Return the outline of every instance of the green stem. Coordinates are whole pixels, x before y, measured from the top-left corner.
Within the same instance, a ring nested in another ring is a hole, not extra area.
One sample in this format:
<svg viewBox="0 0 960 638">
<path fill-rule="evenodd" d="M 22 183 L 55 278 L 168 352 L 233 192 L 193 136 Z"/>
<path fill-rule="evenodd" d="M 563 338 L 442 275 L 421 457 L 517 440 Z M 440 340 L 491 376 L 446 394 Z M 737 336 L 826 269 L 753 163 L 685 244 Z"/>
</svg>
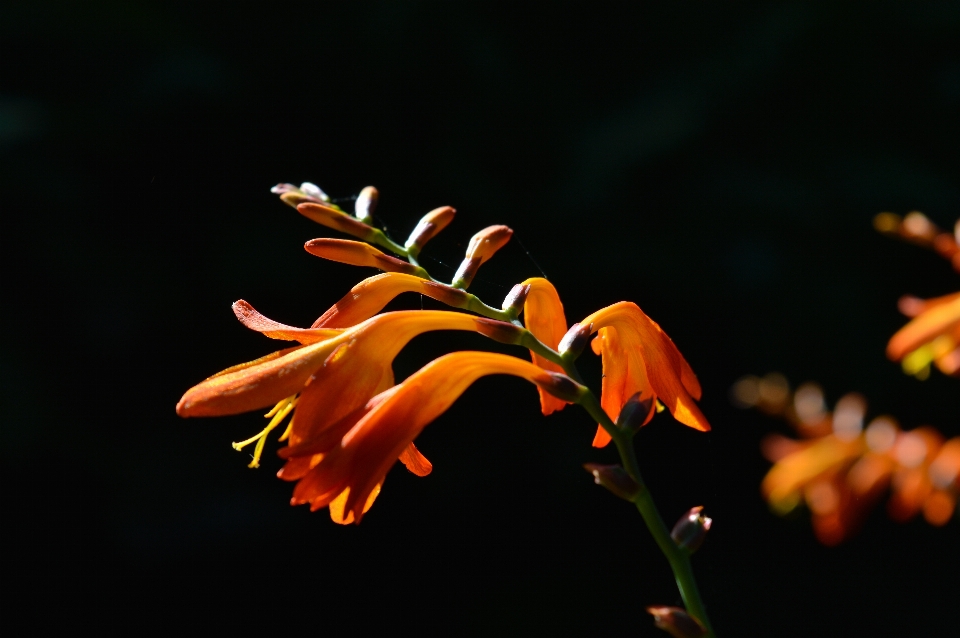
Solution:
<svg viewBox="0 0 960 638">
<path fill-rule="evenodd" d="M 671 565 L 679 591 L 686 607 L 687 612 L 697 619 L 707 630 L 707 637 L 711 638 L 715 636 L 700 595 L 692 569 L 689 554 L 674 542 L 642 478 L 632 440 L 632 436 L 614 424 L 602 409 L 593 392 L 587 391 L 581 400 L 581 404 L 601 425 L 612 437 L 620 455 L 623 466 L 640 487 L 639 493 L 633 501 L 657 544 Z"/>
<path fill-rule="evenodd" d="M 367 241 L 387 249 L 403 257 L 408 257 L 408 252 L 406 248 L 396 243 L 387 237 L 380 229 L 372 228 L 372 230 Z"/>
</svg>

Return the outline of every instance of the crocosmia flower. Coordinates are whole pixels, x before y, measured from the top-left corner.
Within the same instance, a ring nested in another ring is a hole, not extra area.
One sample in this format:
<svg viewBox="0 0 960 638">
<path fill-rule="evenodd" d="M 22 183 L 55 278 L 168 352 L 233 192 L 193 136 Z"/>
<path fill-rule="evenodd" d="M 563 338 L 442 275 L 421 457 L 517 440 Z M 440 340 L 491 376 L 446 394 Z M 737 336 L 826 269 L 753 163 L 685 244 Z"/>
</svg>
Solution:
<svg viewBox="0 0 960 638">
<path fill-rule="evenodd" d="M 518 329 L 511 324 L 460 313 L 440 311 L 407 311 L 379 314 L 348 329 L 313 328 L 301 329 L 281 324 L 264 317 L 243 300 L 234 304 L 235 313 L 244 325 L 275 339 L 299 341 L 302 345 L 282 350 L 257 360 L 224 370 L 187 391 L 177 406 L 177 413 L 183 417 L 228 415 L 274 406 L 283 415 L 296 411 L 285 435 L 294 445 L 301 440 L 314 438 L 338 421 L 362 406 L 374 395 L 393 386 L 392 361 L 400 350 L 415 336 L 432 330 L 463 330 L 479 332 L 493 338 L 508 337 Z M 258 449 L 254 464 L 258 461 L 263 439 L 270 430 L 280 423 L 276 420 L 258 438 Z"/>
<path fill-rule="evenodd" d="M 567 378 L 544 370 L 526 361 L 502 354 L 464 351 L 450 354 L 433 361 L 401 383 L 385 390 L 326 428 L 280 450 L 280 456 L 289 460 L 279 474 L 281 478 L 297 482 L 291 504 L 310 504 L 312 510 L 330 506 L 331 518 L 340 523 L 358 522 L 376 497 L 387 473 L 397 459 L 402 457 L 425 426 L 442 414 L 475 380 L 484 375 L 503 374 L 519 376 L 548 391 L 570 399 L 579 386 Z M 408 468 L 418 474 L 423 470 L 407 463 Z"/>
<path fill-rule="evenodd" d="M 603 372 L 601 402 L 603 409 L 612 420 L 617 420 L 623 407 L 630 401 L 660 400 L 677 420 L 697 430 L 708 431 L 711 427 L 695 402 L 701 395 L 701 387 L 694 373 L 672 341 L 635 303 L 620 302 L 598 311 L 585 318 L 580 325 L 587 328 L 591 334 L 599 332 L 593 343 L 594 351 L 601 356 Z M 605 446 L 611 438 L 603 428 L 599 427 L 593 444 L 597 447 Z M 651 410 L 645 420 L 652 418 Z"/>
</svg>

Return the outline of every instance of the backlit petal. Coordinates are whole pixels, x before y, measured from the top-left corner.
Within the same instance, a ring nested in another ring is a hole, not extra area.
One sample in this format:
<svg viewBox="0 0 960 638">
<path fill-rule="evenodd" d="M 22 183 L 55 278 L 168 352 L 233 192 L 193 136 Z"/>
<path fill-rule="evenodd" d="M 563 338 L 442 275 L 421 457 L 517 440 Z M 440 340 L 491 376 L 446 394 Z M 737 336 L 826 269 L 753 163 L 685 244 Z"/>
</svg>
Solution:
<svg viewBox="0 0 960 638">
<path fill-rule="evenodd" d="M 520 284 L 530 286 L 524 305 L 524 321 L 527 329 L 545 345 L 556 350 L 567 329 L 567 325 L 562 304 L 555 288 L 549 281 L 543 278 L 531 278 Z M 542 413 L 546 415 L 563 408 L 565 403 L 539 388 Z M 562 367 L 530 351 L 533 363 L 547 370 L 563 373 Z"/>
<path fill-rule="evenodd" d="M 346 328 L 357 324 L 377 314 L 395 297 L 405 292 L 418 292 L 453 307 L 465 307 L 467 296 L 463 291 L 441 284 L 428 281 L 412 275 L 393 272 L 388 272 L 365 279 L 351 289 L 352 290 L 314 322 L 312 328 Z"/>
</svg>

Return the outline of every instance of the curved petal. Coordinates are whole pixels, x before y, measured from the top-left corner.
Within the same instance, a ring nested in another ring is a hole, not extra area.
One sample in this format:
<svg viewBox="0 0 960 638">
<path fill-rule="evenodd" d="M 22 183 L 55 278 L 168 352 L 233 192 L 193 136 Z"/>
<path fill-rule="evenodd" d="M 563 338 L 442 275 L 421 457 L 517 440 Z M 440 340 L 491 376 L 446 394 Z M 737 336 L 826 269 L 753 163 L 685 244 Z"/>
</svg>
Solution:
<svg viewBox="0 0 960 638">
<path fill-rule="evenodd" d="M 428 281 L 412 275 L 393 272 L 388 272 L 365 279 L 352 288 L 350 292 L 335 304 L 313 323 L 312 328 L 346 328 L 357 324 L 377 314 L 395 297 L 405 292 L 418 292 L 453 307 L 461 308 L 466 306 L 467 294 L 462 291 L 443 284 Z"/>
<path fill-rule="evenodd" d="M 887 347 L 887 356 L 893 360 L 900 360 L 909 353 L 940 335 L 948 332 L 960 323 L 960 293 L 956 293 L 948 300 L 939 299 L 929 301 L 932 304 L 892 336 Z"/>
<path fill-rule="evenodd" d="M 233 304 L 232 308 L 239 321 L 246 327 L 259 332 L 273 339 L 292 341 L 298 341 L 302 344 L 306 345 L 326 340 L 337 336 L 343 332 L 342 330 L 328 329 L 303 329 L 290 326 L 271 320 L 257 311 L 247 302 L 243 300 L 239 300 Z"/>
<path fill-rule="evenodd" d="M 526 327 L 538 339 L 550 348 L 556 350 L 568 328 L 562 304 L 555 288 L 547 279 L 537 277 L 528 279 L 521 284 L 530 288 L 524 303 L 524 319 Z M 564 402 L 538 388 L 541 404 L 542 414 L 547 415 L 564 407 Z M 559 373 L 563 372 L 561 366 L 546 359 L 531 351 L 532 360 L 539 367 Z"/>
<path fill-rule="evenodd" d="M 422 477 L 429 475 L 432 471 L 433 467 L 432 463 L 417 449 L 412 441 L 400 455 L 399 460 L 411 472 Z"/>
<path fill-rule="evenodd" d="M 336 339 L 294 349 L 279 357 L 265 357 L 250 365 L 236 366 L 232 370 L 209 378 L 187 391 L 177 405 L 177 414 L 184 417 L 229 415 L 272 406 L 285 397 L 298 393 L 311 376 L 323 363 L 336 346 Z"/>
</svg>

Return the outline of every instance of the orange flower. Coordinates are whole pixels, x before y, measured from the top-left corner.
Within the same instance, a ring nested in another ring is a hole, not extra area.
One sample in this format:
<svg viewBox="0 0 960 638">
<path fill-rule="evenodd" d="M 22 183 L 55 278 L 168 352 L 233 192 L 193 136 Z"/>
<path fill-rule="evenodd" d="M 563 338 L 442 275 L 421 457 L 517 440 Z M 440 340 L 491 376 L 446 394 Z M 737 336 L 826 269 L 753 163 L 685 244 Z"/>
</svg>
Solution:
<svg viewBox="0 0 960 638">
<path fill-rule="evenodd" d="M 438 417 L 479 377 L 492 374 L 507 374 L 521 377 L 570 401 L 583 389 L 566 377 L 545 371 L 531 363 L 506 355 L 482 352 L 457 352 L 436 359 L 398 385 L 383 391 L 324 430 L 280 450 L 280 456 L 289 460 L 278 476 L 287 480 L 298 481 L 291 504 L 310 503 L 312 511 L 329 506 L 332 518 L 340 523 L 359 522 L 378 494 L 386 474 L 398 457 L 402 456 L 425 426 Z"/>
<path fill-rule="evenodd" d="M 901 362 L 905 372 L 924 379 L 929 375 L 930 364 L 934 363 L 945 375 L 960 376 L 960 292 L 937 298 L 924 300 L 908 296 L 901 298 L 899 305 L 901 312 L 913 319 L 893 336 L 887 345 L 887 354 L 890 359 Z"/>
<path fill-rule="evenodd" d="M 710 425 L 695 403 L 701 396 L 701 388 L 692 370 L 669 337 L 635 303 L 619 302 L 593 313 L 582 321 L 580 325 L 589 327 L 590 333 L 600 332 L 593 342 L 594 351 L 602 357 L 601 405 L 610 418 L 616 422 L 624 405 L 631 400 L 660 400 L 678 421 L 701 431 L 710 431 Z M 593 445 L 601 448 L 610 441 L 610 436 L 599 426 Z M 652 409 L 645 422 L 652 418 Z"/>
<path fill-rule="evenodd" d="M 325 328 L 301 329 L 280 324 L 262 316 L 243 300 L 233 305 L 238 318 L 247 326 L 272 338 L 298 341 L 303 345 L 279 351 L 260 359 L 224 370 L 187 391 L 177 406 L 177 414 L 186 417 L 236 414 L 277 404 L 278 416 L 262 433 L 247 442 L 259 441 L 253 465 L 258 461 L 265 435 L 296 407 L 296 413 L 284 437 L 289 436 L 291 444 L 318 436 L 333 424 L 364 405 L 371 397 L 393 385 L 392 361 L 400 350 L 415 336 L 432 330 L 467 330 L 479 332 L 492 338 L 509 342 L 519 328 L 511 324 L 460 313 L 440 311 L 406 311 L 380 314 L 344 331 Z"/>
</svg>

